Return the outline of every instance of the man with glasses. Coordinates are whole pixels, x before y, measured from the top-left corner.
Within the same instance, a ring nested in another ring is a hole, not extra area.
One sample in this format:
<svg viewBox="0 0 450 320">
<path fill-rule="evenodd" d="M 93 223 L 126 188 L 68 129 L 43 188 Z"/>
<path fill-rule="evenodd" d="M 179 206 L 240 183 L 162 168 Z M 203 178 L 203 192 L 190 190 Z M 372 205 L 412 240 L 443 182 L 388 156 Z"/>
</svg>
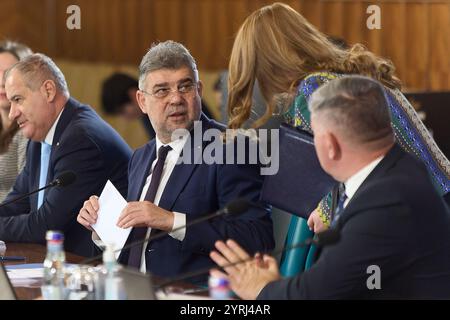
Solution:
<svg viewBox="0 0 450 320">
<path fill-rule="evenodd" d="M 135 152 L 129 164 L 129 176 L 128 203 L 117 222 L 118 226 L 124 228 L 133 227 L 127 243 L 143 239 L 156 232 L 166 231 L 170 234 L 140 246 L 135 246 L 128 250 L 123 250 L 119 258 L 121 263 L 161 276 L 169 277 L 183 273 L 202 269 L 214 265 L 208 256 L 216 240 L 228 237 L 238 238 L 245 248 L 251 252 L 272 250 L 274 244 L 271 220 L 267 209 L 253 207 L 243 214 L 217 218 L 185 228 L 178 229 L 199 217 L 217 211 L 233 200 L 243 197 L 251 201 L 258 201 L 262 182 L 258 165 L 242 164 L 220 164 L 226 161 L 219 161 L 213 164 L 207 164 L 203 161 L 179 162 L 182 152 L 189 151 L 194 158 L 197 148 L 204 149 L 212 142 L 207 141 L 197 146 L 191 136 L 196 126 L 201 127 L 202 133 L 209 129 L 224 130 L 223 126 L 205 116 L 201 109 L 202 83 L 199 79 L 197 67 L 194 59 L 183 45 L 172 41 L 167 41 L 152 47 L 144 57 L 140 65 L 139 90 L 136 95 L 141 111 L 147 114 L 156 132 L 156 138 Z M 99 207 L 97 199 L 94 195 L 85 204 L 78 214 L 78 222 L 90 229 L 96 220 Z M 177 138 L 172 137 L 176 129 L 186 129 L 184 134 L 177 134 Z M 190 281 L 203 281 L 207 275 L 203 275 Z"/>
<path fill-rule="evenodd" d="M 104 112 L 110 115 L 122 117 L 126 121 L 139 120 L 149 137 L 149 139 L 153 139 L 156 135 L 147 115 L 142 112 L 137 102 L 136 93 L 138 89 L 138 80 L 128 74 L 116 72 L 112 74 L 102 82 L 101 93 L 102 107 Z M 209 107 L 202 98 L 202 112 L 206 115 L 211 118 L 212 114 L 209 111 Z"/>
</svg>

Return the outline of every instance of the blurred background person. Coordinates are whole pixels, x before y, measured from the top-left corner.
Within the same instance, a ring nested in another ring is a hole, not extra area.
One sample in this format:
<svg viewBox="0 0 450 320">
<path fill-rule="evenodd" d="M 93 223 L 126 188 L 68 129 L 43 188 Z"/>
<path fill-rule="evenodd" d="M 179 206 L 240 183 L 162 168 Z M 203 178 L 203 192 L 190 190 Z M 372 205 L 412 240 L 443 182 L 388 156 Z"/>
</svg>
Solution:
<svg viewBox="0 0 450 320">
<path fill-rule="evenodd" d="M 357 43 L 347 50 L 330 41 L 327 37 L 290 6 L 280 3 L 276 3 L 257 10 L 248 17 L 241 26 L 235 39 L 229 64 L 228 95 L 229 128 L 245 127 L 245 123 L 251 116 L 253 91 L 256 82 L 260 84 L 261 93 L 266 103 L 264 115 L 252 125 L 257 127 L 262 125 L 275 114 L 282 111 L 286 122 L 311 132 L 310 115 L 307 104 L 312 93 L 323 84 L 350 74 L 364 75 L 380 81 L 384 86 L 392 118 L 392 124 L 397 142 L 404 150 L 413 155 L 425 164 L 437 191 L 450 203 L 450 163 L 438 147 L 413 108 L 400 91 L 401 87 L 400 80 L 394 74 L 395 68 L 392 62 L 376 55 Z M 332 202 L 331 192 L 321 202 L 308 221 L 310 228 L 320 232 L 329 225 Z M 285 110 L 277 110 L 280 95 L 285 99 Z"/>
<path fill-rule="evenodd" d="M 228 122 L 228 115 L 226 106 L 227 92 L 227 84 L 228 72 L 225 70 L 220 72 L 215 81 L 214 80 L 213 88 L 215 103 L 218 106 L 220 114 L 220 121 L 224 124 Z"/>
<path fill-rule="evenodd" d="M 147 116 L 139 108 L 136 98 L 136 93 L 138 89 L 138 81 L 134 78 L 124 73 L 114 73 L 103 81 L 101 92 L 101 98 L 103 111 L 107 114 L 112 115 L 118 115 L 130 121 L 137 119 L 139 119 L 141 122 L 150 139 L 155 138 L 155 132 Z"/>
<path fill-rule="evenodd" d="M 0 133 L 0 202 L 2 202 L 8 194 L 18 175 L 22 169 L 25 163 L 26 148 L 28 141 L 19 130 L 19 126 L 16 122 L 9 119 L 10 103 L 7 99 L 3 81 L 4 72 L 17 62 L 32 53 L 31 49 L 21 43 L 5 40 L 0 43 Z"/>
</svg>

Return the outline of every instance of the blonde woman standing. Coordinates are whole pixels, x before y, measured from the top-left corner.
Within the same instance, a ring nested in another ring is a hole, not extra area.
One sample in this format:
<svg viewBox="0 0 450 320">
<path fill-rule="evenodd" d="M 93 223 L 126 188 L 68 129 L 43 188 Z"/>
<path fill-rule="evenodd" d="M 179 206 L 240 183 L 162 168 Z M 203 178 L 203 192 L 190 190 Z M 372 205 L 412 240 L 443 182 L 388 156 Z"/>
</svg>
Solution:
<svg viewBox="0 0 450 320">
<path fill-rule="evenodd" d="M 310 131 L 310 115 L 307 104 L 312 93 L 323 84 L 353 74 L 368 76 L 382 83 L 388 100 L 396 141 L 404 150 L 413 155 L 425 164 L 434 186 L 445 200 L 450 204 L 450 163 L 440 150 L 412 107 L 400 91 L 401 85 L 400 81 L 394 74 L 395 68 L 391 62 L 372 53 L 359 44 L 354 45 L 347 50 L 339 47 L 328 40 L 326 36 L 311 24 L 301 15 L 289 6 L 281 3 L 275 3 L 255 11 L 246 19 L 238 32 L 234 44 L 229 65 L 228 94 L 229 128 L 241 128 L 250 115 L 253 88 L 256 80 L 267 103 L 266 112 L 253 126 L 260 126 L 272 116 L 280 100 L 286 101 L 286 109 L 282 111 L 286 122 Z M 315 231 L 321 231 L 329 225 L 331 209 L 331 195 L 327 195 L 320 203 L 308 220 L 309 227 Z"/>
</svg>

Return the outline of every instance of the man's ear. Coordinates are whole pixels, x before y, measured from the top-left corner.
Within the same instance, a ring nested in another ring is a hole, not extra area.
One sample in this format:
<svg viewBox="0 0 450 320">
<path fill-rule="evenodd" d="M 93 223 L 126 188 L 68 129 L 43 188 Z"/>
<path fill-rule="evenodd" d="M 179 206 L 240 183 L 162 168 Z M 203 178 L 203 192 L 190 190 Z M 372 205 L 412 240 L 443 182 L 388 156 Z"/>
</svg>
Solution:
<svg viewBox="0 0 450 320">
<path fill-rule="evenodd" d="M 197 84 L 197 88 L 199 96 L 202 97 L 203 95 L 203 84 L 201 80 L 199 80 Z"/>
<path fill-rule="evenodd" d="M 46 98 L 47 102 L 53 102 L 54 98 L 55 98 L 57 89 L 54 81 L 49 79 L 44 81 L 41 87 L 41 92 Z"/>
<path fill-rule="evenodd" d="M 341 146 L 339 142 L 339 140 L 333 133 L 329 132 L 328 131 L 325 135 L 325 144 L 327 151 L 327 155 L 330 160 L 337 160 L 341 157 L 342 151 Z"/>
<path fill-rule="evenodd" d="M 147 114 L 145 106 L 147 97 L 146 97 L 145 93 L 139 90 L 136 90 L 135 97 L 136 100 L 139 107 L 144 114 Z"/>
</svg>

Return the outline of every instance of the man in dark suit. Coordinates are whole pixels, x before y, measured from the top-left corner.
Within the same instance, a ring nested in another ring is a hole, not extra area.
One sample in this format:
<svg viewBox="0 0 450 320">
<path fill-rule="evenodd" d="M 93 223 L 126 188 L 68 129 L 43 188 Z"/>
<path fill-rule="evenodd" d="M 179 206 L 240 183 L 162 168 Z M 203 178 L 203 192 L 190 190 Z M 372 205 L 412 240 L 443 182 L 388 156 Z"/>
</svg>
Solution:
<svg viewBox="0 0 450 320">
<path fill-rule="evenodd" d="M 271 250 L 274 245 L 271 220 L 267 210 L 252 208 L 243 214 L 221 217 L 176 231 L 174 229 L 181 227 L 199 217 L 216 211 L 237 198 L 244 197 L 252 201 L 258 201 L 262 182 L 258 164 L 225 164 L 225 157 L 219 156 L 214 163 L 206 164 L 204 153 L 213 143 L 202 139 L 204 133 L 220 134 L 223 126 L 205 116 L 201 111 L 202 83 L 199 79 L 195 60 L 184 46 L 171 40 L 152 47 L 144 57 L 140 66 L 139 90 L 137 94 L 137 100 L 143 112 L 148 115 L 156 132 L 156 138 L 135 152 L 130 161 L 128 203 L 117 223 L 122 228 L 133 227 L 127 242 L 144 239 L 152 230 L 169 232 L 168 236 L 122 251 L 119 262 L 161 276 L 172 276 L 185 272 L 194 271 L 213 265 L 208 255 L 216 240 L 223 239 L 231 236 L 239 240 L 248 251 Z M 91 197 L 80 211 L 78 221 L 88 228 L 96 221 L 98 206 L 97 197 Z M 225 147 L 219 135 L 214 142 L 219 144 L 221 151 Z"/>
<path fill-rule="evenodd" d="M 448 208 L 436 192 L 423 165 L 406 153 L 394 143 L 393 131 L 390 125 L 389 110 L 380 84 L 368 78 L 353 76 L 332 81 L 315 92 L 309 103 L 316 150 L 322 167 L 337 180 L 342 182 L 337 205 L 330 228 L 340 231 L 341 237 L 339 242 L 324 248 L 318 261 L 312 268 L 293 278 L 281 279 L 275 260 L 267 255 L 261 260 L 225 268 L 234 290 L 243 298 L 275 299 L 428 298 L 450 298 L 450 217 Z M 220 266 L 249 257 L 233 240 L 226 243 L 220 242 L 216 244 L 217 252 L 212 252 L 211 256 Z M 213 269 L 212 274 L 222 273 Z"/>
<path fill-rule="evenodd" d="M 11 103 L 10 118 L 18 123 L 23 134 L 32 141 L 28 144 L 26 164 L 5 201 L 9 201 L 48 184 L 65 171 L 73 171 L 77 177 L 75 182 L 65 187 L 54 187 L 0 208 L 0 237 L 3 241 L 45 243 L 46 230 L 61 230 L 65 237 L 65 250 L 88 257 L 94 253 L 90 234 L 76 222 L 76 215 L 87 196 L 99 193 L 109 178 L 124 195 L 127 191 L 126 167 L 132 152 L 121 137 L 88 106 L 81 104 L 70 96 L 64 76 L 50 58 L 41 54 L 34 54 L 14 65 L 5 75 L 5 87 L 7 96 Z"/>
</svg>

